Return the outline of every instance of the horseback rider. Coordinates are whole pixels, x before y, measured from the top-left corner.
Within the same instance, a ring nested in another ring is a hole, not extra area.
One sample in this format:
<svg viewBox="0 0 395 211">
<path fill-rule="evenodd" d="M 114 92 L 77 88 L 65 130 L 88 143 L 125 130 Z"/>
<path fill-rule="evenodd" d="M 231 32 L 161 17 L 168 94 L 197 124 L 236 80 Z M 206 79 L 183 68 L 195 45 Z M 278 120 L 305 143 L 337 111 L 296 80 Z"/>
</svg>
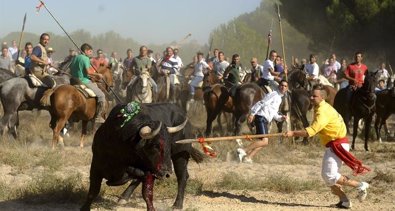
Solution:
<svg viewBox="0 0 395 211">
<path fill-rule="evenodd" d="M 131 80 L 128 85 L 128 86 L 132 87 L 133 85 L 136 81 L 138 77 L 135 76 L 137 76 L 144 73 L 150 75 L 150 74 L 152 67 L 152 61 L 148 55 L 148 49 L 145 45 L 141 46 L 139 52 L 140 52 L 138 56 L 133 58 L 131 63 L 131 67 L 130 67 L 133 71 L 133 75 Z M 157 86 L 156 82 L 151 78 L 153 77 L 149 77 L 149 80 L 152 86 L 154 94 L 155 93 L 157 93 Z"/>
<path fill-rule="evenodd" d="M 278 82 L 282 80 L 281 79 L 280 76 L 279 78 L 280 72 L 275 72 L 274 68 L 274 64 L 275 60 L 277 57 L 277 53 L 275 50 L 271 50 L 269 54 L 269 58 L 264 62 L 262 74 L 258 84 L 261 86 L 269 86 L 272 90 L 277 89 L 278 85 Z"/>
<path fill-rule="evenodd" d="M 70 63 L 70 68 L 71 72 L 70 72 L 74 79 L 78 79 L 81 83 L 85 85 L 90 89 L 96 94 L 98 103 L 96 109 L 96 116 L 95 123 L 104 123 L 104 120 L 101 114 L 104 112 L 105 106 L 105 95 L 96 84 L 92 82 L 90 78 L 94 77 L 98 77 L 103 79 L 103 75 L 92 70 L 92 68 L 89 57 L 92 56 L 93 49 L 89 44 L 85 43 L 80 47 L 83 54 L 74 57 L 71 64 Z"/>
<path fill-rule="evenodd" d="M 218 51 L 218 61 L 214 61 L 214 66 L 215 74 L 217 75 L 218 79 L 222 81 L 223 79 L 223 75 L 225 71 L 229 65 L 229 62 L 225 60 L 225 57 L 224 52 L 220 51 L 219 53 Z"/>
<path fill-rule="evenodd" d="M 347 91 L 347 96 L 348 102 L 351 102 L 351 99 L 354 91 L 358 88 L 362 87 L 362 86 L 364 82 L 364 78 L 365 74 L 369 71 L 366 65 L 362 63 L 363 57 L 363 56 L 362 52 L 357 51 L 355 54 L 353 63 L 349 64 L 345 72 L 345 78 L 349 80 L 349 87 Z"/>
<path fill-rule="evenodd" d="M 193 78 L 191 79 L 190 86 L 190 92 L 191 98 L 189 99 L 193 100 L 194 98 L 195 92 L 195 88 L 198 87 L 199 87 L 199 83 L 203 81 L 204 75 L 205 74 L 207 73 L 207 69 L 212 70 L 212 68 L 204 61 L 204 57 L 203 53 L 199 52 L 197 54 L 197 62 L 194 66 Z"/>
<path fill-rule="evenodd" d="M 311 54 L 309 58 L 310 60 L 311 61 L 307 64 L 306 65 L 307 79 L 309 81 L 310 87 L 313 87 L 316 83 L 317 85 L 319 73 L 319 67 L 317 63 L 317 56 L 313 54 Z"/>
<path fill-rule="evenodd" d="M 29 71 L 32 74 L 42 81 L 45 85 L 51 88 L 55 86 L 55 82 L 49 74 L 48 69 L 50 65 L 50 63 L 48 59 L 46 47 L 49 44 L 50 38 L 49 34 L 45 33 L 43 33 L 42 35 L 41 33 L 39 44 L 33 48 L 33 51 L 31 57 L 31 63 Z"/>
<path fill-rule="evenodd" d="M 251 64 L 251 82 L 259 81 L 259 79 L 263 73 L 263 66 L 258 64 L 258 59 L 255 57 L 253 57 L 250 62 Z"/>
<path fill-rule="evenodd" d="M 160 67 L 160 71 L 161 73 L 169 76 L 170 80 L 170 85 L 174 91 L 174 85 L 179 84 L 179 82 L 177 76 L 178 74 L 179 76 L 179 71 L 180 67 L 176 58 L 174 58 L 174 52 L 173 48 L 167 46 L 164 57 L 161 61 L 159 65 Z"/>
<path fill-rule="evenodd" d="M 238 54 L 234 54 L 232 57 L 232 62 L 226 69 L 224 73 L 225 85 L 230 91 L 230 92 L 233 97 L 236 91 L 236 87 L 241 84 L 240 73 L 241 68 L 240 61 L 240 57 Z"/>
</svg>

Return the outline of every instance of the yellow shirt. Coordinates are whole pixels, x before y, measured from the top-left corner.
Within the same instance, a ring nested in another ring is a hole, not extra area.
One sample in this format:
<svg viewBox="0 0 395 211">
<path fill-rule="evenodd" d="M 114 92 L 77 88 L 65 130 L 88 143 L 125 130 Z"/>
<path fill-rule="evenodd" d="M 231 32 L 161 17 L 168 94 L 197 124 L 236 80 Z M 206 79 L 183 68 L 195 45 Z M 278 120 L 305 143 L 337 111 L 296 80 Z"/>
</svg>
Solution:
<svg viewBox="0 0 395 211">
<path fill-rule="evenodd" d="M 329 142 L 336 139 L 345 137 L 347 132 L 345 123 L 344 123 L 343 119 L 339 113 L 329 104 L 323 100 L 319 105 L 314 108 L 314 119 L 310 126 L 305 129 L 310 137 L 318 133 L 320 138 L 321 142 L 324 146 Z"/>
</svg>

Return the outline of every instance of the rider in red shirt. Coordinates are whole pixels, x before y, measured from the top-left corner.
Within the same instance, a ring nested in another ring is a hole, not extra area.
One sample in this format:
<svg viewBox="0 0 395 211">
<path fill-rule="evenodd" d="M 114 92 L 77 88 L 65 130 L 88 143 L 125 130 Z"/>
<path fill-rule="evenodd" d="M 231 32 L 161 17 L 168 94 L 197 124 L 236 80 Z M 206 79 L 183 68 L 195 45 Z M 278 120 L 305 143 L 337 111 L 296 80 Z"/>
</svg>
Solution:
<svg viewBox="0 0 395 211">
<path fill-rule="evenodd" d="M 368 69 L 366 65 L 362 63 L 363 56 L 361 52 L 356 52 L 355 55 L 355 62 L 351 63 L 347 68 L 345 72 L 345 78 L 349 80 L 349 83 L 351 87 L 354 91 L 357 88 L 363 87 L 362 86 L 364 82 L 364 76 L 366 72 L 367 74 Z"/>
</svg>

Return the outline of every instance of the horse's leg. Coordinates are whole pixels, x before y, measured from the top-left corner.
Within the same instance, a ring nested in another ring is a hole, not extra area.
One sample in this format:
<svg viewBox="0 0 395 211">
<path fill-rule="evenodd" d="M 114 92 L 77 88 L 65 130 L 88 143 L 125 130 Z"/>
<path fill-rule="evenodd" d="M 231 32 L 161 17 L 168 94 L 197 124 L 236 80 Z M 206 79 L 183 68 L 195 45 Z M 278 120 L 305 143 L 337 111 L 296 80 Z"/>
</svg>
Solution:
<svg viewBox="0 0 395 211">
<path fill-rule="evenodd" d="M 53 130 L 53 136 L 52 145 L 52 149 L 55 149 L 55 144 L 56 146 L 59 142 L 63 147 L 64 145 L 63 139 L 60 135 L 60 132 L 64 126 L 67 121 L 67 118 L 61 117 L 63 118 L 59 118 L 56 124 L 56 125 Z"/>
<path fill-rule="evenodd" d="M 84 121 L 83 119 L 82 124 L 82 131 L 80 141 L 80 148 L 83 148 L 84 146 L 84 140 L 86 136 L 87 132 L 87 129 L 88 121 Z"/>
<path fill-rule="evenodd" d="M 355 140 L 357 136 L 358 132 L 358 123 L 361 118 L 359 116 L 355 116 L 354 114 L 353 129 L 353 138 L 351 148 L 353 150 L 355 150 Z"/>
<path fill-rule="evenodd" d="M 365 141 L 364 145 L 365 151 L 369 151 L 368 147 L 368 143 L 370 131 L 372 119 L 373 118 L 373 114 L 369 114 L 365 119 Z"/>
<path fill-rule="evenodd" d="M 375 124 L 374 122 L 374 127 L 376 134 L 376 136 L 380 143 L 382 142 L 381 137 L 380 130 L 381 132 L 382 122 L 382 118 L 377 114 L 376 113 Z"/>
<path fill-rule="evenodd" d="M 205 135 L 206 137 L 210 136 L 212 131 L 212 123 L 218 114 L 215 113 L 215 111 L 211 111 L 210 109 L 206 109 L 207 111 L 207 113 L 206 128 Z"/>
<path fill-rule="evenodd" d="M 223 128 L 221 122 L 221 120 L 222 112 L 218 112 L 220 113 L 218 114 L 216 120 L 217 118 L 217 122 L 220 133 L 223 134 Z"/>
<path fill-rule="evenodd" d="M 240 133 L 241 127 L 241 119 L 242 115 L 238 112 L 237 111 L 234 115 L 235 119 L 234 120 L 235 126 L 234 135 L 238 135 Z"/>
</svg>

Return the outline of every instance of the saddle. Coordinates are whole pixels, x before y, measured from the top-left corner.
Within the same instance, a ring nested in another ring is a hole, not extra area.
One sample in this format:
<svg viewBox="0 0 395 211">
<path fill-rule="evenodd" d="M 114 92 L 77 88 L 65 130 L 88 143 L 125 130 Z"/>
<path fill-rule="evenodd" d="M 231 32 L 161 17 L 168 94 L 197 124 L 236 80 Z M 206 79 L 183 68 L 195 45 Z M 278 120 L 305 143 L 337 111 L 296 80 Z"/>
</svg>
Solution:
<svg viewBox="0 0 395 211">
<path fill-rule="evenodd" d="M 32 88 L 39 87 L 49 87 L 45 84 L 38 78 L 33 74 L 29 74 L 25 76 L 25 78 L 28 82 L 29 84 Z"/>
<path fill-rule="evenodd" d="M 30 73 L 30 74 L 24 76 L 24 77 L 27 81 L 30 87 L 33 88 L 41 87 L 46 88 L 53 88 L 57 85 L 55 80 L 52 77 L 46 76 L 42 79 L 41 80 L 36 76 L 35 75 Z"/>
<path fill-rule="evenodd" d="M 84 85 L 74 85 L 74 86 L 79 92 L 83 94 L 85 98 L 93 98 L 97 97 L 95 93 L 94 94 L 93 90 L 90 89 Z"/>
</svg>

